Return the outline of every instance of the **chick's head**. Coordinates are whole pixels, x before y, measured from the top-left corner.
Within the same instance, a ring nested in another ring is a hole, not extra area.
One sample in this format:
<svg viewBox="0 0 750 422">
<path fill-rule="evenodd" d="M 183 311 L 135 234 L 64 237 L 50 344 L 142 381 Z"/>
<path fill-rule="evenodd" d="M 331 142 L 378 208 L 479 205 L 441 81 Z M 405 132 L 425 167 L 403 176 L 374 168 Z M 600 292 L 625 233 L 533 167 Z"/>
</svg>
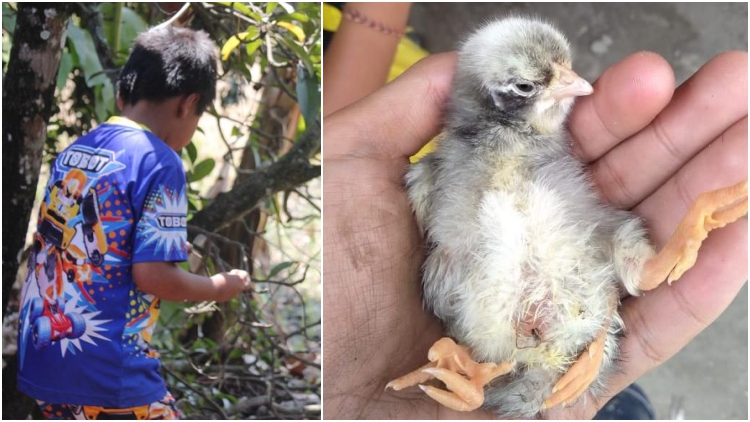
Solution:
<svg viewBox="0 0 750 422">
<path fill-rule="evenodd" d="M 497 123 L 542 133 L 553 133 L 561 129 L 576 96 L 587 95 L 593 92 L 592 86 L 572 71 L 570 48 L 566 38 L 556 28 L 545 22 L 524 18 L 512 17 L 493 22 L 476 31 L 462 46 L 456 71 L 454 104 L 457 110 L 466 110 L 473 115 Z"/>
</svg>

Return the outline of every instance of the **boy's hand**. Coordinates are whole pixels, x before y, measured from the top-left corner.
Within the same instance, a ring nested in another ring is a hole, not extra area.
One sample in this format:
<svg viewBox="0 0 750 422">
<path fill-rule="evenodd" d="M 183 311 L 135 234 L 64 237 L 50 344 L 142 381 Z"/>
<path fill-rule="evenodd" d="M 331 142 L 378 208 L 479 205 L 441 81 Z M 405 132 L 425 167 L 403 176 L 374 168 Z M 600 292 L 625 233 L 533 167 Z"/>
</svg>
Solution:
<svg viewBox="0 0 750 422">
<path fill-rule="evenodd" d="M 214 300 L 221 302 L 229 300 L 236 296 L 242 291 L 254 288 L 249 275 L 245 270 L 232 269 L 229 273 L 225 272 L 217 274 L 211 277 L 216 293 Z"/>
</svg>

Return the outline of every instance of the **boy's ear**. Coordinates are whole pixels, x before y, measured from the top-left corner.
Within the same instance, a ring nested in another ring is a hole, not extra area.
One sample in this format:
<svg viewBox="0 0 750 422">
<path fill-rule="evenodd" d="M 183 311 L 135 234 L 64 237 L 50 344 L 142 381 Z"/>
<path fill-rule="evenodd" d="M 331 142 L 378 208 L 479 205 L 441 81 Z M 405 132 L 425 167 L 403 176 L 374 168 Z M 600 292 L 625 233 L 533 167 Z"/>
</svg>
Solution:
<svg viewBox="0 0 750 422">
<path fill-rule="evenodd" d="M 200 99 L 200 94 L 195 93 L 182 97 L 178 105 L 178 118 L 184 118 L 192 114 L 197 114 L 196 110 L 198 102 Z"/>
</svg>

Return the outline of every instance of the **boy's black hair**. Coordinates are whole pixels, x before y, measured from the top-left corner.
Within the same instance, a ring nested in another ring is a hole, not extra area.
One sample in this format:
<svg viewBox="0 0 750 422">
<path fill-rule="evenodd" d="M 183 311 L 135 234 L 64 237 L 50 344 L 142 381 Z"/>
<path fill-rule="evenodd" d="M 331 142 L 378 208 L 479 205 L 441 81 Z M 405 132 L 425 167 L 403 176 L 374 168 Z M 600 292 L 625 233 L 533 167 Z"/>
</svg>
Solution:
<svg viewBox="0 0 750 422">
<path fill-rule="evenodd" d="M 125 104 L 133 105 L 142 100 L 161 101 L 172 97 L 196 93 L 201 96 L 197 104 L 197 114 L 202 114 L 215 97 L 216 87 L 216 56 L 214 43 L 205 32 L 182 28 L 170 27 L 152 29 L 142 33 L 136 38 L 130 55 L 120 74 L 118 82 L 118 94 Z"/>
</svg>

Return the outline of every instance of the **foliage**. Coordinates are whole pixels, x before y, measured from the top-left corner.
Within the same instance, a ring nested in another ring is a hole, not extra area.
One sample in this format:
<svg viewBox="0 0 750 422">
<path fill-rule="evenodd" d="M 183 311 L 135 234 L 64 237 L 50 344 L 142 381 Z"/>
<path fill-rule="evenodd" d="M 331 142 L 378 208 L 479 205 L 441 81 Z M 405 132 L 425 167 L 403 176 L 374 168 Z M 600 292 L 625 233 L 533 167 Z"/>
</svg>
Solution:
<svg viewBox="0 0 750 422">
<path fill-rule="evenodd" d="M 244 228 L 254 241 L 248 242 L 228 233 L 203 232 L 207 242 L 197 247 L 197 272 L 209 274 L 239 266 L 252 270 L 259 294 L 243 296 L 225 305 L 162 303 L 161 325 L 152 339 L 162 354 L 166 378 L 188 418 L 244 418 L 250 416 L 269 418 L 317 418 L 320 389 L 320 367 L 319 246 L 315 243 L 320 221 L 320 189 L 318 179 L 292 189 L 272 195 L 258 204 L 248 204 L 267 224 Z M 221 59 L 219 94 L 190 145 L 182 151 L 189 185 L 189 204 L 191 216 L 211 204 L 215 192 L 228 190 L 230 179 L 251 178 L 255 170 L 272 165 L 294 146 L 309 125 L 320 125 L 321 47 L 320 3 L 194 3 L 172 23 L 204 30 L 217 42 Z M 49 164 L 60 150 L 116 113 L 115 80 L 134 38 L 143 31 L 170 18 L 182 4 L 166 3 L 77 3 L 69 23 L 58 76 L 53 118 L 49 121 L 44 159 Z M 15 4 L 3 2 L 3 74 L 7 66 L 15 25 Z M 213 320 L 220 320 L 218 327 L 210 328 Z"/>
</svg>

